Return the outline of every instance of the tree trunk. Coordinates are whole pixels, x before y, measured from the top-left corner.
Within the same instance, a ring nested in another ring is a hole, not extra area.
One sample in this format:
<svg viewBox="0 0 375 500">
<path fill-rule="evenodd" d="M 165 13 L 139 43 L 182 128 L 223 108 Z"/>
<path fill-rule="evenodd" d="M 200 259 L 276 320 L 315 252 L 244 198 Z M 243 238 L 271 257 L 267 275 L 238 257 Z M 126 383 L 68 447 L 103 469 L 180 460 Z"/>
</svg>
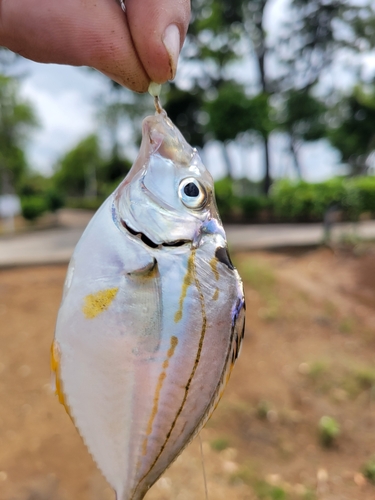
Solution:
<svg viewBox="0 0 375 500">
<path fill-rule="evenodd" d="M 297 149 L 296 144 L 292 136 L 290 136 L 290 149 L 294 162 L 295 169 L 298 177 L 300 179 L 302 179 L 302 174 L 301 167 L 297 153 Z"/>
<path fill-rule="evenodd" d="M 267 136 L 263 138 L 264 147 L 265 159 L 265 168 L 264 189 L 264 193 L 267 197 L 268 196 L 270 187 L 271 185 L 270 168 L 269 147 L 269 137 Z"/>
<path fill-rule="evenodd" d="M 228 153 L 227 146 L 228 143 L 226 142 L 221 142 L 222 148 L 222 153 L 224 161 L 226 168 L 227 173 L 227 177 L 233 179 L 233 170 L 231 160 Z"/>
</svg>

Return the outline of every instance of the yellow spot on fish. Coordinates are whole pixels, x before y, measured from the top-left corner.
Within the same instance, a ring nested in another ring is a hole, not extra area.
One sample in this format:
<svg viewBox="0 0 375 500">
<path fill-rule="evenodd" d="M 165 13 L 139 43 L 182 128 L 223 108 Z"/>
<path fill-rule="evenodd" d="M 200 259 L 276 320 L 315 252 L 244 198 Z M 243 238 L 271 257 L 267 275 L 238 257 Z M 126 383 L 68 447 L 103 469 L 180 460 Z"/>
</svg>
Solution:
<svg viewBox="0 0 375 500">
<path fill-rule="evenodd" d="M 163 370 L 160 374 L 158 380 L 154 397 L 153 407 L 151 413 L 148 423 L 147 428 L 146 435 L 148 436 L 144 439 L 143 446 L 143 455 L 146 455 L 147 451 L 147 447 L 148 437 L 152 431 L 153 422 L 157 414 L 158 410 L 160 394 L 162 387 L 164 381 L 166 377 L 166 371 L 169 365 L 169 361 L 174 354 L 176 347 L 178 343 L 178 337 L 172 336 L 170 340 L 170 347 L 167 352 L 167 358 L 163 363 Z"/>
<path fill-rule="evenodd" d="M 59 347 L 56 341 L 53 341 L 51 348 L 51 370 L 54 377 L 55 385 L 55 393 L 58 397 L 59 401 L 64 407 L 69 417 L 73 420 L 70 411 L 69 407 L 66 403 L 61 380 L 60 375 L 60 361 L 61 355 Z"/>
<path fill-rule="evenodd" d="M 219 272 L 217 268 L 217 265 L 218 261 L 215 257 L 211 259 L 209 263 L 212 270 L 214 274 L 216 280 L 219 280 Z"/>
<path fill-rule="evenodd" d="M 188 260 L 187 267 L 187 271 L 184 278 L 182 286 L 182 290 L 181 295 L 179 301 L 179 308 L 175 315 L 174 320 L 176 324 L 182 319 L 183 305 L 184 301 L 186 297 L 189 286 L 194 283 L 194 266 L 195 250 L 193 250 Z"/>
<path fill-rule="evenodd" d="M 87 319 L 92 319 L 94 318 L 107 309 L 116 296 L 118 291 L 118 287 L 100 291 L 94 294 L 90 294 L 86 296 L 84 300 L 83 313 Z"/>
<path fill-rule="evenodd" d="M 217 287 L 213 296 L 212 300 L 216 301 L 219 297 L 219 290 Z"/>
</svg>

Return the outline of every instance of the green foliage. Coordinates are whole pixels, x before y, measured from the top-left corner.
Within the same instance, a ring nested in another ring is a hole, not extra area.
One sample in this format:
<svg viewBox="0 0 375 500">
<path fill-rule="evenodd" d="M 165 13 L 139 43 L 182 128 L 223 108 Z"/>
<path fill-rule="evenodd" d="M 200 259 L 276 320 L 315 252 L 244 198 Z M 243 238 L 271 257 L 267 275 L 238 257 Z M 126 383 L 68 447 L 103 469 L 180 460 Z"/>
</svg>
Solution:
<svg viewBox="0 0 375 500">
<path fill-rule="evenodd" d="M 274 204 L 275 212 L 279 216 L 288 218 L 320 220 L 323 218 L 324 214 L 328 207 L 334 204 L 340 205 L 343 201 L 345 196 L 345 190 L 344 181 L 338 177 L 325 182 L 313 184 L 304 181 L 294 182 L 287 180 L 283 180 L 276 183 L 273 187 L 271 196 Z"/>
<path fill-rule="evenodd" d="M 320 183 L 310 183 L 303 181 L 280 180 L 274 183 L 270 197 L 260 196 L 258 186 L 251 183 L 247 186 L 245 180 L 233 180 L 229 178 L 223 178 L 215 183 L 216 197 L 219 211 L 224 221 L 233 219 L 245 221 L 255 220 L 265 210 L 268 216 L 294 221 L 322 221 L 327 210 L 333 206 L 342 212 L 343 217 L 350 220 L 357 220 L 361 213 L 368 212 L 375 214 L 375 177 L 334 178 Z"/>
<path fill-rule="evenodd" d="M 202 114 L 204 94 L 194 87 L 188 91 L 181 90 L 174 84 L 170 82 L 168 91 L 167 100 L 165 104 L 165 109 L 168 115 L 180 130 L 183 135 L 188 142 L 196 147 L 203 147 L 205 142 L 205 127 L 201 118 L 206 116 Z"/>
<path fill-rule="evenodd" d="M 21 202 L 22 214 L 25 219 L 32 221 L 36 219 L 48 210 L 47 202 L 45 198 L 41 196 L 37 196 L 29 196 L 21 198 Z"/>
<path fill-rule="evenodd" d="M 215 195 L 221 218 L 225 221 L 230 221 L 234 219 L 240 219 L 244 221 L 251 221 L 256 219 L 262 210 L 271 207 L 271 200 L 259 194 L 260 188 L 259 184 L 253 183 L 246 179 L 240 179 L 234 180 L 229 177 L 225 177 L 215 182 Z"/>
<path fill-rule="evenodd" d="M 375 456 L 373 456 L 363 465 L 362 470 L 363 473 L 366 478 L 373 484 L 375 484 Z"/>
<path fill-rule="evenodd" d="M 375 369 L 371 368 L 364 367 L 357 370 L 355 374 L 357 382 L 361 389 L 364 390 L 370 389 L 374 386 L 375 380 Z"/>
<path fill-rule="evenodd" d="M 357 190 L 360 201 L 360 212 L 371 212 L 375 213 L 375 176 L 364 176 L 360 177 L 352 178 L 351 183 L 356 190 Z"/>
<path fill-rule="evenodd" d="M 84 198 L 80 197 L 71 197 L 66 199 L 65 206 L 69 208 L 78 209 L 91 210 L 96 211 L 100 207 L 104 200 L 104 197 L 88 197 Z"/>
<path fill-rule="evenodd" d="M 17 192 L 20 184 L 27 171 L 27 164 L 23 149 L 26 142 L 31 132 L 37 123 L 33 110 L 30 104 L 21 98 L 20 95 L 18 82 L 13 78 L 0 75 L 0 184 L 5 191 L 15 188 Z"/>
<path fill-rule="evenodd" d="M 325 104 L 311 95 L 311 90 L 309 88 L 300 90 L 293 89 L 283 95 L 285 102 L 280 118 L 280 123 L 282 127 L 291 134 L 294 140 L 315 141 L 325 136 L 326 132 L 326 126 L 324 122 L 324 114 L 327 109 Z"/>
<path fill-rule="evenodd" d="M 311 379 L 315 382 L 317 382 L 322 376 L 326 376 L 328 370 L 328 366 L 326 362 L 320 361 L 316 361 L 309 365 L 309 366 L 307 374 L 308 374 Z"/>
<path fill-rule="evenodd" d="M 98 172 L 97 178 L 99 183 L 106 184 L 111 184 L 116 183 L 116 186 L 122 181 L 129 171 L 132 165 L 132 164 L 129 160 L 122 158 L 117 154 L 115 154 L 107 160 L 103 161 L 102 165 Z"/>
<path fill-rule="evenodd" d="M 112 154 L 109 158 L 105 158 L 101 150 L 98 137 L 95 135 L 90 135 L 80 142 L 62 158 L 54 175 L 52 185 L 55 194 L 58 193 L 60 197 L 69 199 L 67 202 L 70 207 L 95 209 L 99 207 L 106 197 L 111 194 L 128 173 L 131 167 L 131 161 L 121 157 L 116 150 Z"/>
<path fill-rule="evenodd" d="M 224 450 L 228 448 L 230 445 L 229 440 L 226 438 L 218 438 L 216 439 L 211 441 L 210 444 L 211 448 L 214 450 L 219 452 Z"/>
<path fill-rule="evenodd" d="M 19 185 L 18 193 L 20 196 L 24 196 L 43 195 L 43 193 L 52 188 L 52 180 L 38 173 L 30 172 L 25 176 L 23 177 Z"/>
<path fill-rule="evenodd" d="M 367 211 L 371 211 L 375 212 L 375 177 L 361 177 L 349 179 L 336 178 L 323 182 L 314 184 L 303 181 L 295 182 L 287 180 L 278 181 L 273 187 L 271 198 L 273 202 L 276 214 L 282 217 L 303 220 L 322 220 L 325 212 L 330 206 L 335 205 L 340 209 L 351 219 L 355 220 L 359 214 Z"/>
<path fill-rule="evenodd" d="M 19 185 L 19 193 L 21 197 L 21 203 L 23 216 L 27 219 L 32 220 L 36 218 L 43 213 L 47 211 L 54 212 L 64 206 L 64 198 L 61 192 L 54 187 L 52 179 L 48 178 L 36 173 L 29 173 L 23 177 Z"/>
<path fill-rule="evenodd" d="M 256 413 L 259 419 L 264 420 L 266 419 L 268 414 L 271 409 L 271 406 L 269 402 L 264 400 L 263 400 L 259 402 L 256 409 Z"/>
<path fill-rule="evenodd" d="M 283 488 L 279 486 L 275 486 L 270 484 L 265 481 L 256 481 L 253 486 L 256 494 L 259 500 L 287 500 L 288 496 Z"/>
<path fill-rule="evenodd" d="M 366 164 L 368 156 L 375 150 L 375 135 L 374 131 L 375 115 L 375 90 L 366 91 L 361 87 L 357 86 L 351 95 L 342 99 L 333 112 L 337 126 L 331 129 L 329 136 L 332 145 L 338 149 L 341 153 L 342 159 L 352 167 L 353 173 L 364 173 L 367 167 Z"/>
<path fill-rule="evenodd" d="M 263 137 L 267 137 L 275 126 L 270 117 L 270 108 L 267 95 L 263 93 L 259 94 L 254 97 L 248 97 L 245 92 L 244 88 L 237 83 L 229 80 L 219 87 L 217 95 L 215 99 L 206 102 L 203 109 L 208 113 L 209 119 L 207 126 L 207 130 L 216 139 L 222 142 L 235 139 L 241 132 L 252 131 L 256 131 Z M 227 118 L 234 115 L 235 119 L 229 119 Z"/>
<path fill-rule="evenodd" d="M 54 176 L 54 181 L 56 188 L 67 196 L 89 196 L 95 195 L 97 178 L 97 174 L 103 163 L 102 155 L 100 149 L 98 137 L 95 135 L 90 135 L 78 143 L 77 146 L 67 153 L 60 162 L 59 167 Z"/>
<path fill-rule="evenodd" d="M 333 418 L 329 416 L 324 416 L 320 419 L 318 427 L 319 433 L 319 438 L 322 446 L 327 447 L 331 447 L 336 441 L 340 433 L 340 427 L 337 421 Z"/>
<path fill-rule="evenodd" d="M 49 188 L 45 193 L 45 197 L 47 206 L 49 211 L 51 212 L 55 212 L 59 209 L 63 207 L 65 204 L 65 200 L 61 193 L 57 190 L 53 188 Z"/>
<path fill-rule="evenodd" d="M 273 292 L 276 282 L 276 277 L 271 267 L 264 264 L 253 258 L 249 258 L 238 263 L 241 275 L 244 281 L 255 290 L 259 292 L 264 298 L 268 298 Z"/>
<path fill-rule="evenodd" d="M 224 220 L 230 218 L 230 216 L 238 207 L 238 199 L 235 195 L 233 191 L 233 179 L 226 177 L 215 182 L 215 192 L 216 200 L 219 210 L 221 216 Z"/>
</svg>

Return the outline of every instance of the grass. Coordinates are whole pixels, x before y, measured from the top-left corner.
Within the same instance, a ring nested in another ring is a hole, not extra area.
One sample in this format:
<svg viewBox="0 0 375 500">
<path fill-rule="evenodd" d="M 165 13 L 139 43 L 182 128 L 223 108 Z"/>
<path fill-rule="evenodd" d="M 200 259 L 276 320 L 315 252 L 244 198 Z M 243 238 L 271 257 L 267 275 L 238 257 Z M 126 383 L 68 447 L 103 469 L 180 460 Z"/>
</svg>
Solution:
<svg viewBox="0 0 375 500">
<path fill-rule="evenodd" d="M 267 418 L 268 414 L 271 409 L 271 406 L 269 402 L 264 400 L 263 400 L 259 402 L 256 409 L 256 414 L 258 418 L 264 420 Z"/>
<path fill-rule="evenodd" d="M 238 266 L 239 272 L 245 283 L 258 293 L 265 302 L 265 306 L 259 309 L 258 314 L 260 318 L 266 321 L 273 321 L 277 319 L 279 315 L 279 300 L 275 288 L 277 282 L 275 274 L 271 267 L 253 258 L 248 258 L 238 262 Z"/>
<path fill-rule="evenodd" d="M 348 317 L 343 319 L 342 319 L 339 324 L 339 331 L 342 333 L 347 335 L 353 333 L 353 332 L 355 328 L 355 323 L 353 319 L 353 318 Z"/>
<path fill-rule="evenodd" d="M 320 419 L 318 427 L 319 435 L 319 439 L 323 447 L 332 447 L 336 443 L 337 439 L 340 434 L 340 426 L 336 420 L 332 417 L 328 416 L 324 416 Z"/>
<path fill-rule="evenodd" d="M 212 449 L 219 452 L 224 450 L 228 448 L 230 445 L 230 443 L 228 439 L 223 437 L 215 439 L 210 442 L 210 445 Z"/>
<path fill-rule="evenodd" d="M 258 292 L 264 298 L 266 298 L 273 294 L 276 281 L 275 274 L 270 266 L 268 266 L 252 258 L 248 258 L 238 262 L 238 266 L 240 274 L 245 282 L 252 288 Z"/>
<path fill-rule="evenodd" d="M 289 500 L 286 492 L 281 486 L 268 484 L 268 482 L 262 479 L 257 478 L 254 469 L 249 465 L 243 465 L 238 471 L 231 475 L 230 482 L 235 485 L 244 483 L 253 488 L 254 492 L 259 500 Z"/>
<path fill-rule="evenodd" d="M 375 456 L 373 456 L 363 465 L 362 470 L 363 473 L 366 478 L 373 484 L 375 484 Z"/>
<path fill-rule="evenodd" d="M 316 500 L 316 494 L 312 489 L 301 484 L 293 484 L 283 481 L 281 476 L 275 477 L 275 480 L 271 479 L 267 476 L 264 478 L 259 476 L 256 465 L 249 462 L 243 464 L 237 471 L 230 476 L 229 482 L 234 485 L 238 485 L 245 484 L 253 490 L 256 500 Z"/>
<path fill-rule="evenodd" d="M 317 393 L 326 394 L 330 392 L 337 384 L 333 376 L 331 367 L 329 362 L 321 360 L 317 360 L 310 363 L 303 363 L 303 369 L 301 365 L 301 373 L 305 376 L 307 380 L 312 386 Z"/>
<path fill-rule="evenodd" d="M 355 376 L 356 379 L 360 387 L 364 390 L 371 389 L 373 386 L 375 382 L 375 369 L 367 367 L 363 367 L 365 368 L 360 368 L 356 371 Z"/>
<path fill-rule="evenodd" d="M 280 486 L 275 486 L 270 484 L 265 481 L 256 481 L 253 485 L 254 490 L 259 500 L 286 500 L 289 498 L 285 490 Z"/>
<path fill-rule="evenodd" d="M 333 367 L 329 362 L 321 360 L 317 360 L 310 363 L 304 363 L 301 372 L 312 385 L 314 390 L 322 394 L 331 394 L 336 391 L 339 391 L 346 394 L 349 398 L 354 399 L 361 393 L 372 389 L 375 385 L 375 369 L 371 366 L 354 366 L 350 363 L 346 362 L 336 363 Z M 341 400 L 346 399 L 342 396 Z"/>
<path fill-rule="evenodd" d="M 371 367 L 367 366 L 363 366 L 359 367 L 351 367 L 346 370 L 346 373 L 341 380 L 340 387 L 345 390 L 352 399 L 356 398 L 358 395 L 364 391 L 372 389 L 375 383 L 375 369 Z"/>
<path fill-rule="evenodd" d="M 314 381 L 315 381 L 319 380 L 322 376 L 326 376 L 328 372 L 329 367 L 328 363 L 324 361 L 318 360 L 309 365 L 309 368 L 307 373 L 310 378 Z"/>
</svg>

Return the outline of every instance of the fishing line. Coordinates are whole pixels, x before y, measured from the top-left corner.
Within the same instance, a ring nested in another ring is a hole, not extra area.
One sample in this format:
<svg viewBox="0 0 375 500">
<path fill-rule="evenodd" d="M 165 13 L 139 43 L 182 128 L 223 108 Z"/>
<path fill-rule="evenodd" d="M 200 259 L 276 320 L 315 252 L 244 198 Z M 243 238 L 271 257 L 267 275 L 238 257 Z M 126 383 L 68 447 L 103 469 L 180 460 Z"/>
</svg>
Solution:
<svg viewBox="0 0 375 500">
<path fill-rule="evenodd" d="M 202 443 L 201 435 L 199 432 L 198 436 L 200 445 L 200 450 L 202 467 L 204 484 L 205 494 L 205 500 L 209 500 L 208 495 L 207 481 L 205 467 L 204 463 L 204 459 Z"/>
</svg>

